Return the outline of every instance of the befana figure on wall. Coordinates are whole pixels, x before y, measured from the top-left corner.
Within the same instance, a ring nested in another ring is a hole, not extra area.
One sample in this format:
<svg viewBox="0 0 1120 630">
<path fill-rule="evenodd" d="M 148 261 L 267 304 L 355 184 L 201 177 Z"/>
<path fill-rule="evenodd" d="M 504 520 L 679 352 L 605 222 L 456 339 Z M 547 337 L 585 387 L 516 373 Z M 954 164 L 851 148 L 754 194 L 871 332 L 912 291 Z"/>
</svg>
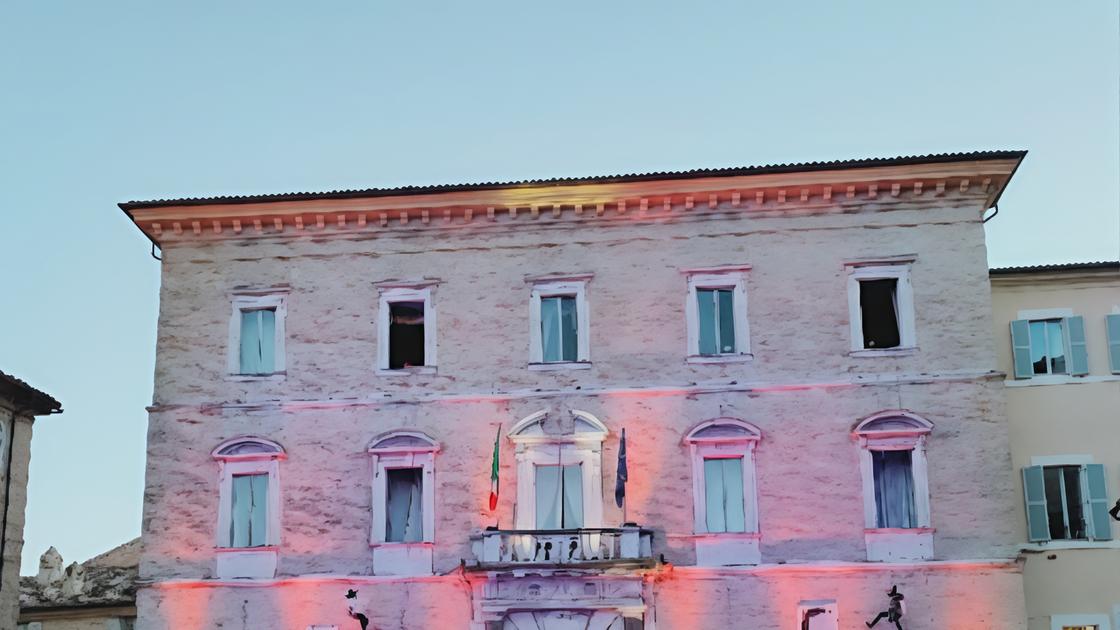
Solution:
<svg viewBox="0 0 1120 630">
<path fill-rule="evenodd" d="M 355 607 L 357 603 L 357 591 L 353 589 L 349 589 L 345 596 L 348 602 L 348 616 L 360 622 L 361 630 L 367 630 L 369 623 L 367 616 L 361 613 L 356 611 Z"/>
<path fill-rule="evenodd" d="M 1109 512 L 1110 516 L 1115 520 L 1120 521 L 1120 500 L 1119 498 L 1113 508 Z"/>
<path fill-rule="evenodd" d="M 898 592 L 896 585 L 892 585 L 892 587 L 887 593 L 889 600 L 888 609 L 879 613 L 873 620 L 865 623 L 868 628 L 874 627 L 878 622 L 884 618 L 895 625 L 897 630 L 903 630 L 900 620 L 904 614 L 902 601 L 904 600 L 904 596 Z"/>
<path fill-rule="evenodd" d="M 810 630 L 811 619 L 818 615 L 824 614 L 827 611 L 823 608 L 816 607 L 805 610 L 801 623 L 801 630 Z"/>
</svg>

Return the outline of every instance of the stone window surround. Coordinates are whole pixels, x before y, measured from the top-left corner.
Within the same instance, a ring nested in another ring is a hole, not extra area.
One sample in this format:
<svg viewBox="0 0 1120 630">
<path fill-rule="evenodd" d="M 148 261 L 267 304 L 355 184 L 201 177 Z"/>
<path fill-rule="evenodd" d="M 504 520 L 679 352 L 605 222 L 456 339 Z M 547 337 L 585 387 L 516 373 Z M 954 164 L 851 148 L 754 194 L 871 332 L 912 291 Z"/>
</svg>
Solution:
<svg viewBox="0 0 1120 630">
<path fill-rule="evenodd" d="M 1112 626 L 1108 614 L 1063 614 L 1061 615 L 1051 615 L 1050 620 L 1050 626 L 1051 630 L 1062 630 L 1068 627 L 1096 626 L 1100 630 L 1111 630 Z"/>
<path fill-rule="evenodd" d="M 541 425 L 548 415 L 548 410 L 541 410 L 524 418 L 512 427 L 506 435 L 516 446 L 517 486 L 515 525 L 517 529 L 536 529 L 536 498 L 535 467 L 541 465 L 583 465 L 584 528 L 603 528 L 602 444 L 609 432 L 605 425 L 594 416 L 584 411 L 569 410 L 576 421 L 576 430 L 573 434 L 559 435 L 545 434 Z"/>
<path fill-rule="evenodd" d="M 933 557 L 933 529 L 931 524 L 926 438 L 933 428 L 932 423 L 906 410 L 888 410 L 871 415 L 858 423 L 852 433 L 860 446 L 859 456 L 864 502 L 865 526 L 865 540 L 869 561 L 912 560 L 927 560 Z M 910 450 L 912 454 L 911 466 L 914 488 L 914 505 L 917 527 L 907 529 L 878 527 L 872 452 L 883 450 Z M 875 429 L 874 425 L 886 419 L 902 419 L 910 428 L 885 430 Z"/>
<path fill-rule="evenodd" d="M 435 498 L 434 470 L 435 456 L 440 450 L 440 445 L 424 433 L 406 430 L 398 430 L 383 434 L 374 439 L 367 451 L 371 458 L 371 512 L 372 516 L 370 542 L 373 558 L 373 570 L 375 575 L 430 575 L 433 571 L 433 555 L 436 505 Z M 388 470 L 397 468 L 422 468 L 422 536 L 419 542 L 386 542 L 386 506 Z M 410 445 L 379 447 L 380 443 L 396 437 L 411 437 L 415 443 Z"/>
<path fill-rule="evenodd" d="M 686 357 L 688 363 L 703 364 L 744 362 L 752 360 L 748 311 L 748 300 L 746 288 L 746 273 L 751 270 L 751 265 L 728 265 L 716 267 L 689 269 L 683 270 L 687 277 L 688 284 L 685 307 L 687 340 Z M 701 356 L 699 350 L 699 320 L 697 290 L 711 288 L 729 288 L 733 290 L 733 300 L 735 343 L 735 353 L 707 356 Z"/>
<path fill-rule="evenodd" d="M 285 349 L 286 331 L 286 314 L 287 296 L 290 291 L 288 287 L 241 288 L 230 293 L 231 313 L 229 325 L 227 371 L 225 381 L 272 381 L 283 380 L 286 375 L 286 354 Z M 269 309 L 275 309 L 274 366 L 274 371 L 270 374 L 244 374 L 240 372 L 241 316 L 242 310 Z"/>
<path fill-rule="evenodd" d="M 589 307 L 587 296 L 587 285 L 594 275 L 588 273 L 528 277 L 524 280 L 532 286 L 530 297 L 529 337 L 530 341 L 528 370 L 545 371 L 579 369 L 587 369 L 591 368 L 590 353 L 590 336 Z M 541 328 L 541 299 L 556 296 L 574 296 L 576 301 L 577 331 L 577 360 L 573 362 L 543 362 L 543 344 Z"/>
<path fill-rule="evenodd" d="M 378 283 L 377 288 L 379 293 L 378 314 L 378 336 L 376 374 L 383 376 L 404 376 L 412 374 L 435 374 L 437 370 L 437 312 L 434 296 L 434 290 L 439 280 L 408 281 Z M 390 352 L 389 344 L 390 334 L 390 304 L 397 302 L 424 302 L 424 365 L 400 369 L 389 369 Z"/>
<path fill-rule="evenodd" d="M 225 441 L 213 450 L 211 455 L 219 464 L 219 499 L 215 548 L 217 555 L 217 578 L 272 578 L 275 574 L 281 538 L 281 512 L 279 462 L 287 457 L 282 446 L 270 440 L 254 436 L 240 436 Z M 264 473 L 269 475 L 268 500 L 268 522 L 267 545 L 262 547 L 237 548 L 230 546 L 229 534 L 232 516 L 232 480 L 234 475 Z M 271 452 L 227 455 L 221 453 L 230 447 L 247 442 L 260 444 Z"/>
<path fill-rule="evenodd" d="M 912 283 L 910 277 L 911 265 L 916 259 L 916 255 L 902 255 L 885 257 L 844 263 L 847 273 L 847 285 L 851 346 L 850 356 L 859 357 L 895 356 L 910 354 L 917 350 L 917 342 Z M 864 347 L 860 299 L 860 280 L 896 279 L 897 316 L 899 328 L 900 346 L 893 348 L 870 349 Z"/>
<path fill-rule="evenodd" d="M 698 566 L 718 566 L 748 564 L 759 564 L 761 560 L 759 545 L 761 536 L 759 530 L 757 479 L 754 453 L 757 444 L 761 438 L 761 432 L 757 427 L 736 418 L 723 417 L 704 421 L 689 431 L 684 440 L 689 447 L 692 470 L 694 519 L 693 537 Z M 745 521 L 746 532 L 707 533 L 707 522 L 705 494 L 706 490 L 704 460 L 710 456 L 742 458 Z M 713 437 L 698 436 L 703 430 L 720 425 L 732 426 L 743 430 L 742 435 Z"/>
</svg>

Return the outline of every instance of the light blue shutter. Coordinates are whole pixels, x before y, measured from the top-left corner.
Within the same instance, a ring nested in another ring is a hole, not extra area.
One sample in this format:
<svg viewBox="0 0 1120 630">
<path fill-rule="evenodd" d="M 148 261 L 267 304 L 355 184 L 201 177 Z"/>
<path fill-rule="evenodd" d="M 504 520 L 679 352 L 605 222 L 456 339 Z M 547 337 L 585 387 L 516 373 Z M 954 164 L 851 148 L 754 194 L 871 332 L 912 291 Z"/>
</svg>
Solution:
<svg viewBox="0 0 1120 630">
<path fill-rule="evenodd" d="M 260 373 L 269 374 L 275 372 L 275 316 L 276 314 L 274 310 L 261 310 L 260 312 Z"/>
<path fill-rule="evenodd" d="M 250 476 L 252 493 L 252 503 L 249 527 L 250 533 L 249 546 L 253 547 L 268 545 L 267 521 L 268 511 L 268 474 L 256 474 Z"/>
<path fill-rule="evenodd" d="M 1109 504 L 1104 466 L 1100 464 L 1089 464 L 1085 466 L 1086 482 L 1088 493 L 1089 514 L 1086 519 L 1091 524 L 1091 539 L 1096 540 L 1112 540 L 1110 517 L 1108 513 L 1109 509 Z"/>
<path fill-rule="evenodd" d="M 240 374 L 256 374 L 260 372 L 260 349 L 259 342 L 260 336 L 258 310 L 241 311 L 240 352 Z"/>
<path fill-rule="evenodd" d="M 733 302 L 733 291 L 721 289 L 716 292 L 719 300 L 719 312 L 720 336 L 718 352 L 722 354 L 729 354 L 734 353 L 736 348 L 735 343 L 734 315 Z"/>
<path fill-rule="evenodd" d="M 1033 374 L 1033 364 L 1031 359 L 1030 336 L 1030 324 L 1028 320 L 1015 320 L 1010 323 L 1013 352 L 1013 363 L 1014 377 L 1018 379 L 1031 378 Z"/>
<path fill-rule="evenodd" d="M 703 356 L 709 356 L 718 354 L 718 350 L 716 338 L 716 324 L 715 291 L 708 289 L 697 289 L 698 314 L 699 354 Z"/>
<path fill-rule="evenodd" d="M 1028 529 L 1028 539 L 1032 542 L 1042 542 L 1051 540 L 1049 528 L 1045 491 L 1044 475 L 1042 466 L 1030 466 L 1022 469 L 1023 483 Z"/>
<path fill-rule="evenodd" d="M 704 459 L 705 493 L 706 529 L 710 533 L 719 533 L 727 531 L 724 503 L 725 490 L 724 486 L 723 467 L 720 459 Z"/>
<path fill-rule="evenodd" d="M 251 486 L 251 476 L 239 475 L 232 478 L 231 490 L 232 496 L 231 500 L 230 539 L 229 546 L 237 548 L 249 546 L 249 526 L 252 497 Z"/>
<path fill-rule="evenodd" d="M 726 531 L 731 532 L 746 532 L 743 478 L 743 458 L 727 458 L 721 460 L 722 466 L 725 496 L 725 507 Z"/>
<path fill-rule="evenodd" d="M 572 297 L 561 297 L 560 302 L 562 333 L 562 361 L 574 362 L 578 360 L 578 326 L 576 308 L 576 299 Z"/>
<path fill-rule="evenodd" d="M 575 529 L 582 528 L 584 524 L 582 474 L 582 465 L 576 464 L 562 466 L 563 472 L 563 519 L 562 528 L 567 529 Z"/>
<path fill-rule="evenodd" d="M 1109 351 L 1109 355 L 1110 369 L 1113 374 L 1120 374 L 1120 314 L 1107 314 L 1106 319 L 1107 336 Z"/>
<path fill-rule="evenodd" d="M 1068 370 L 1070 375 L 1081 376 L 1088 374 L 1088 359 L 1083 317 L 1079 316 L 1072 316 L 1064 319 L 1069 358 Z"/>
</svg>

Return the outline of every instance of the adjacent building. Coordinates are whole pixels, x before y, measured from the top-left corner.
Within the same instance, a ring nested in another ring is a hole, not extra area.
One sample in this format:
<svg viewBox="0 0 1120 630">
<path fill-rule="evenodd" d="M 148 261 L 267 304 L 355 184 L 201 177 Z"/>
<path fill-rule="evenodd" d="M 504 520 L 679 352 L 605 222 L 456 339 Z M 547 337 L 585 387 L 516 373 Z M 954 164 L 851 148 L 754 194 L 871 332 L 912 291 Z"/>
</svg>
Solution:
<svg viewBox="0 0 1120 630">
<path fill-rule="evenodd" d="M 853 629 L 883 614 L 903 612 L 906 629 L 1025 628 L 1020 513 L 1012 478 L 1003 375 L 996 359 L 982 217 L 997 201 L 1024 155 L 1021 151 L 976 153 L 537 181 L 122 203 L 121 207 L 163 253 L 154 396 L 150 410 L 137 627 L 141 630 L 208 628 L 559 630 L 730 628 Z M 618 475 L 624 429 L 627 478 Z"/>
<path fill-rule="evenodd" d="M 20 566 L 23 544 L 29 463 L 33 425 L 36 417 L 62 412 L 61 404 L 49 395 L 10 375 L 0 372 L 0 598 L 0 628 L 15 628 L 19 612 Z"/>
<path fill-rule="evenodd" d="M 40 557 L 38 574 L 21 578 L 21 606 L 18 630 L 132 630 L 136 615 L 135 594 L 141 540 L 137 538 L 81 563 L 74 562 L 64 568 L 62 557 L 53 546 Z"/>
<path fill-rule="evenodd" d="M 1008 375 L 1006 382 L 1013 465 L 1020 482 L 1018 534 L 1025 560 L 1025 590 L 1030 630 L 1117 630 L 1120 626 L 1120 543 L 1113 536 L 1120 531 L 1116 521 L 1120 512 L 1112 512 L 1120 487 L 1120 262 L 1105 262 L 992 269 L 991 274 L 994 318 L 1000 369 Z"/>
</svg>

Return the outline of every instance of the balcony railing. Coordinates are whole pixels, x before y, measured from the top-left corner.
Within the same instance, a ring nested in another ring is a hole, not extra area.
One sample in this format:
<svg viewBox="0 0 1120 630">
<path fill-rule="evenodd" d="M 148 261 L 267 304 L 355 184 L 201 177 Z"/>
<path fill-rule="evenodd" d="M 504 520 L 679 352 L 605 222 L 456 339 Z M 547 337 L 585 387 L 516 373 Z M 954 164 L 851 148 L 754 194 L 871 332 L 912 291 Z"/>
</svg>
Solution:
<svg viewBox="0 0 1120 630">
<path fill-rule="evenodd" d="M 625 565 L 652 566 L 653 562 L 651 553 L 652 531 L 638 527 L 590 528 L 555 530 L 488 530 L 471 538 L 478 568 L 486 569 L 503 567 L 546 566 L 582 566 L 587 567 Z"/>
</svg>

